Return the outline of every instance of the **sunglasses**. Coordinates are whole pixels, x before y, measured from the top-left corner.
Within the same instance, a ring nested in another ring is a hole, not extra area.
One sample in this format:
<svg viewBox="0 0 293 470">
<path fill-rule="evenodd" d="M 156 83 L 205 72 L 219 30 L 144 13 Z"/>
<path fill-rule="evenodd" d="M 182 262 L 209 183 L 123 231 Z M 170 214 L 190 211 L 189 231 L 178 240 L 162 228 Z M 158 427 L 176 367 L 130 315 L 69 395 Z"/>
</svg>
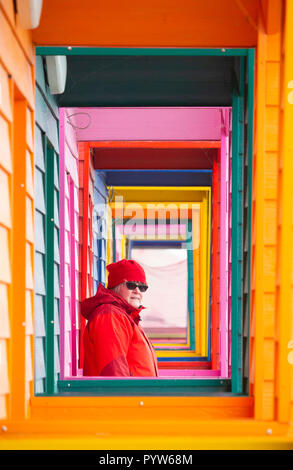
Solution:
<svg viewBox="0 0 293 470">
<path fill-rule="evenodd" d="M 148 288 L 148 286 L 143 284 L 138 284 L 140 283 L 130 281 L 126 281 L 126 285 L 129 290 L 135 290 L 137 286 L 139 288 L 140 292 L 145 292 Z"/>
</svg>

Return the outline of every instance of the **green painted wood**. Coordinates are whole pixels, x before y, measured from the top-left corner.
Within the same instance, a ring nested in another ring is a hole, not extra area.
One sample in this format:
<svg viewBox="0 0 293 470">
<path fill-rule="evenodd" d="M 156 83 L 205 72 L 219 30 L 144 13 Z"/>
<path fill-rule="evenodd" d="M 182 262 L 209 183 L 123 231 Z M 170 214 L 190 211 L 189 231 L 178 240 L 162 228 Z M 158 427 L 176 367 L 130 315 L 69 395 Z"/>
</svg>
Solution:
<svg viewBox="0 0 293 470">
<path fill-rule="evenodd" d="M 36 235 L 35 256 L 35 334 L 36 338 L 35 361 L 35 393 L 52 393 L 56 389 L 59 367 L 59 347 L 58 343 L 60 331 L 59 318 L 59 264 L 60 260 L 59 241 L 59 164 L 57 152 L 59 147 L 58 126 L 58 108 L 55 96 L 50 95 L 45 79 L 42 58 L 37 58 L 36 65 L 36 127 L 35 152 L 36 156 L 35 167 L 35 179 L 36 183 L 35 200 L 35 229 Z"/>
<path fill-rule="evenodd" d="M 115 222 L 115 218 L 112 217 L 112 252 L 113 262 L 116 262 L 116 239 Z"/>
<path fill-rule="evenodd" d="M 55 188 L 58 192 L 59 190 L 59 158 L 58 154 L 55 153 L 54 164 L 54 180 Z"/>
<path fill-rule="evenodd" d="M 186 239 L 187 260 L 188 278 L 188 325 L 190 333 L 190 346 L 185 351 L 195 350 L 196 345 L 195 338 L 195 321 L 194 298 L 194 262 L 193 258 L 192 219 L 181 221 L 179 222 L 186 225 L 186 233 L 192 235 Z M 157 220 L 155 219 L 146 220 L 138 219 L 134 222 L 138 225 L 156 225 Z M 132 243 L 129 243 L 129 239 L 127 239 L 126 244 L 128 247 L 126 251 L 128 259 L 131 255 L 130 248 Z M 164 351 L 169 349 L 161 347 L 156 349 L 160 351 Z M 177 220 L 173 222 L 177 223 Z M 173 358 L 176 360 L 176 357 Z"/>
<path fill-rule="evenodd" d="M 191 234 L 190 239 L 186 242 L 187 256 L 188 278 L 188 316 L 190 335 L 190 349 L 194 351 L 196 346 L 195 339 L 195 321 L 194 298 L 194 264 L 193 255 L 192 222 L 192 218 L 187 223 L 187 233 Z"/>
<path fill-rule="evenodd" d="M 54 195 L 54 223 L 57 229 L 59 229 L 60 224 L 59 217 L 59 191 L 53 189 Z"/>
<path fill-rule="evenodd" d="M 57 381 L 59 377 L 60 369 L 60 319 L 59 315 L 60 311 L 60 268 L 59 270 L 60 262 L 60 254 L 59 247 L 60 249 L 59 238 L 59 189 L 56 189 L 56 172 L 59 177 L 59 160 L 58 155 L 54 153 L 54 164 L 52 165 L 54 168 L 54 174 L 53 178 L 54 182 L 54 192 L 52 187 L 51 189 L 54 194 L 54 256 L 55 254 L 54 261 L 54 374 L 54 387 L 56 387 Z"/>
<path fill-rule="evenodd" d="M 60 367 L 60 358 L 59 341 L 58 337 L 54 334 L 54 366 L 55 370 L 54 379 L 54 388 L 56 387 L 58 379 L 59 379 Z"/>
<path fill-rule="evenodd" d="M 126 106 L 230 106 L 232 102 L 232 93 L 231 72 L 235 58 L 226 56 L 222 57 L 155 56 L 151 57 L 143 56 L 132 57 L 122 56 L 72 56 L 67 59 L 68 72 L 65 92 L 57 96 L 58 105 L 64 107 Z"/>
<path fill-rule="evenodd" d="M 246 56 L 249 49 L 237 48 L 216 48 L 212 49 L 192 48 L 138 48 L 134 47 L 126 48 L 121 47 L 117 48 L 113 47 L 68 47 L 40 46 L 36 48 L 36 56 L 57 55 L 64 55 L 69 56 L 76 55 L 119 56 Z"/>
<path fill-rule="evenodd" d="M 130 380 L 123 380 L 117 379 L 113 380 L 95 379 L 89 380 L 85 379 L 81 380 L 58 381 L 58 391 L 62 393 L 66 393 L 71 396 L 76 392 L 79 396 L 86 393 L 92 396 L 142 396 L 178 396 L 193 396 L 202 395 L 202 396 L 214 394 L 218 396 L 223 393 L 231 393 L 231 380 L 227 379 L 156 379 L 148 380 L 131 378 Z"/>
<path fill-rule="evenodd" d="M 45 299 L 46 309 L 46 358 L 45 356 L 47 377 L 46 386 L 46 393 L 53 393 L 54 389 L 55 377 L 54 337 L 54 292 L 55 288 L 54 271 L 54 150 L 45 136 L 46 175 L 46 207 L 47 209 L 45 225 L 46 241 L 46 270 L 46 295 Z"/>
<path fill-rule="evenodd" d="M 240 90 L 233 90 L 232 125 L 232 224 L 232 241 L 231 245 L 232 271 L 232 282 L 231 288 L 232 292 L 231 309 L 231 357 L 232 393 L 242 393 L 243 383 L 243 343 L 242 330 L 243 326 L 242 322 L 243 308 L 243 176 L 244 154 L 244 82 L 245 78 L 244 73 L 244 61 L 242 58 L 239 64 Z"/>
<path fill-rule="evenodd" d="M 248 130 L 247 128 L 248 152 L 247 187 L 248 197 L 248 215 L 247 213 L 248 221 L 248 257 L 247 276 L 248 280 L 247 287 L 247 318 L 245 319 L 247 323 L 247 332 L 246 351 L 243 352 L 246 359 L 247 374 L 246 375 L 245 392 L 249 394 L 249 370 L 250 328 L 250 321 L 251 281 L 251 247 L 252 225 L 252 182 L 253 160 L 253 133 L 254 123 L 253 119 L 254 113 L 254 79 L 255 53 L 254 49 L 249 49 L 247 61 L 247 95 L 248 117 Z"/>
<path fill-rule="evenodd" d="M 248 325 L 249 321 L 248 298 L 248 279 L 249 275 L 248 264 L 248 233 L 249 229 L 248 218 L 248 209 L 249 211 L 248 202 L 249 197 L 248 192 L 249 192 L 248 181 L 248 163 L 249 158 L 248 153 L 249 150 L 248 145 L 248 138 L 246 138 L 244 142 L 244 179 L 243 196 L 244 200 L 243 209 L 243 327 L 242 331 L 243 353 L 243 390 L 248 391 L 249 362 L 248 349 Z M 248 108 L 248 67 L 246 62 L 245 73 L 245 82 L 244 105 L 245 110 L 244 117 L 244 134 L 248 137 L 248 127 L 249 123 Z"/>
<path fill-rule="evenodd" d="M 37 49 L 37 54 L 50 55 L 68 55 L 66 91 L 56 97 L 59 106 L 67 107 L 114 106 L 230 106 L 232 101 L 231 73 L 234 57 L 247 56 L 248 49 L 217 48 L 213 49 L 187 48 L 90 48 L 42 47 Z M 203 69 L 205 76 L 203 81 L 202 74 Z"/>
<path fill-rule="evenodd" d="M 128 381 L 86 381 L 88 380 L 65 382 L 58 382 L 59 390 L 66 394 L 70 390 L 70 396 L 73 390 L 80 391 L 92 390 L 93 394 L 101 395 L 105 394 L 109 395 L 130 394 L 135 395 L 141 393 L 143 387 L 144 394 L 153 395 L 153 394 L 166 395 L 170 394 L 181 395 L 196 394 L 198 389 L 203 395 L 213 390 L 217 393 L 221 391 L 226 391 L 225 387 L 230 387 L 230 381 L 206 380 L 176 380 L 168 382 L 167 380 L 137 381 L 137 385 L 132 379 Z M 236 196 L 232 200 L 232 215 L 234 213 L 234 221 L 232 217 L 232 232 L 234 236 L 232 240 L 232 252 L 237 258 L 232 257 L 232 269 L 234 269 L 232 277 L 232 350 L 232 393 L 241 393 L 241 376 L 239 372 L 239 358 L 241 358 L 241 348 L 238 347 L 237 338 L 241 321 L 241 315 L 239 315 L 239 298 L 237 288 L 241 282 L 241 248 L 242 238 L 238 239 L 238 233 L 243 231 L 238 226 L 239 221 L 241 226 L 241 196 L 239 192 L 239 185 L 242 176 L 237 175 L 239 164 L 238 158 L 232 159 L 234 180 L 232 184 L 236 185 Z M 250 53 L 248 49 L 233 49 L 223 51 L 219 49 L 208 50 L 204 49 L 188 50 L 177 49 L 159 50 L 148 49 L 144 50 L 135 48 L 122 50 L 117 48 L 107 49 L 98 48 L 98 52 L 93 48 L 74 48 L 68 53 L 74 55 L 118 55 L 139 55 L 178 56 L 182 55 L 191 56 L 238 56 L 245 57 Z M 241 155 L 240 151 L 243 140 L 241 133 L 241 122 L 239 116 L 243 107 L 243 97 L 238 97 L 234 91 L 233 98 L 233 157 L 235 145 L 237 150 L 237 155 Z M 37 54 L 55 55 L 65 53 L 66 48 L 37 48 Z M 54 385 L 46 388 L 46 395 L 54 395 Z M 56 342 L 53 335 L 53 348 L 56 356 Z M 237 138 L 234 134 L 234 124 L 236 124 Z M 43 114 L 42 121 L 43 129 L 45 129 Z M 236 231 L 234 235 L 233 227 Z"/>
<path fill-rule="evenodd" d="M 246 57 L 250 49 L 236 48 L 216 48 L 212 49 L 190 48 L 134 48 L 38 47 L 37 52 L 38 59 L 42 55 L 68 55 L 67 68 L 67 80 L 65 92 L 55 97 L 59 106 L 69 107 L 76 106 L 184 106 L 230 106 L 232 101 L 231 90 L 231 73 L 234 57 Z M 205 80 L 202 79 L 202 70 L 205 70 Z"/>
<path fill-rule="evenodd" d="M 34 318 L 35 322 L 34 329 L 35 336 L 34 351 L 35 390 L 35 393 L 44 393 L 46 380 L 45 353 L 46 336 L 45 321 L 45 298 L 46 294 L 45 275 L 45 256 L 46 252 L 45 229 L 45 216 L 46 212 L 45 191 L 45 166 L 44 143 L 43 133 L 37 125 L 35 127 L 35 218 L 35 264 L 34 262 L 35 270 L 35 313 Z"/>
</svg>

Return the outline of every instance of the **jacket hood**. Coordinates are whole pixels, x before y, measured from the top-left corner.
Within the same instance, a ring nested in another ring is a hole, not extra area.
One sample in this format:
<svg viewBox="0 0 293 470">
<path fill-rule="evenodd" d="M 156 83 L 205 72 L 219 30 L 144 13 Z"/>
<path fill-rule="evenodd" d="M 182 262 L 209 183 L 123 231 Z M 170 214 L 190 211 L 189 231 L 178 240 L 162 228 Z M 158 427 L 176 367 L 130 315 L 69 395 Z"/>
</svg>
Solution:
<svg viewBox="0 0 293 470">
<path fill-rule="evenodd" d="M 85 319 L 89 320 L 91 316 L 98 307 L 105 304 L 110 304 L 118 306 L 131 316 L 131 317 L 137 324 L 141 319 L 138 313 L 146 307 L 140 306 L 138 309 L 132 306 L 124 299 L 118 294 L 109 289 L 105 288 L 102 284 L 99 284 L 96 294 L 92 297 L 88 298 L 81 302 L 81 314 Z"/>
</svg>

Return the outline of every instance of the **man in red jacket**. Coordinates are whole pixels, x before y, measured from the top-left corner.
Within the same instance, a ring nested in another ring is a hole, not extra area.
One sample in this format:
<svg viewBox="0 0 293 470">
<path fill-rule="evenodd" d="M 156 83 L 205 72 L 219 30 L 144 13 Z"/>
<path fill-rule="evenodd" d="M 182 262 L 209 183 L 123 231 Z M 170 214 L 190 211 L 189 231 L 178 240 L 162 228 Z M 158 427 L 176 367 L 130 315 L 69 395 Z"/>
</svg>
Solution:
<svg viewBox="0 0 293 470">
<path fill-rule="evenodd" d="M 84 357 L 83 376 L 153 377 L 158 376 L 158 370 L 157 359 L 153 347 L 139 324 L 140 318 L 139 314 L 142 309 L 142 294 L 147 288 L 145 273 L 142 267 L 133 260 L 122 260 L 106 266 L 109 273 L 107 289 L 100 283 L 96 295 L 83 301 L 81 305 L 81 314 L 88 320 L 84 334 Z"/>
</svg>

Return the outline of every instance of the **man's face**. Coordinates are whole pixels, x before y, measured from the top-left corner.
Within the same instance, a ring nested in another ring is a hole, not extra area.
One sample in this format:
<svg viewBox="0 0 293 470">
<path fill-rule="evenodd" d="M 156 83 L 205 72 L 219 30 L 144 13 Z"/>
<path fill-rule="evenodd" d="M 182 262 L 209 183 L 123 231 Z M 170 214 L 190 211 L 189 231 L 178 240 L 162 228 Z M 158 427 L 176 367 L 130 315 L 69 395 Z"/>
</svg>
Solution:
<svg viewBox="0 0 293 470">
<path fill-rule="evenodd" d="M 137 286 L 134 290 L 129 290 L 126 285 L 125 281 L 121 286 L 119 291 L 119 295 L 131 305 L 135 308 L 139 308 L 142 303 L 142 294 Z"/>
</svg>

